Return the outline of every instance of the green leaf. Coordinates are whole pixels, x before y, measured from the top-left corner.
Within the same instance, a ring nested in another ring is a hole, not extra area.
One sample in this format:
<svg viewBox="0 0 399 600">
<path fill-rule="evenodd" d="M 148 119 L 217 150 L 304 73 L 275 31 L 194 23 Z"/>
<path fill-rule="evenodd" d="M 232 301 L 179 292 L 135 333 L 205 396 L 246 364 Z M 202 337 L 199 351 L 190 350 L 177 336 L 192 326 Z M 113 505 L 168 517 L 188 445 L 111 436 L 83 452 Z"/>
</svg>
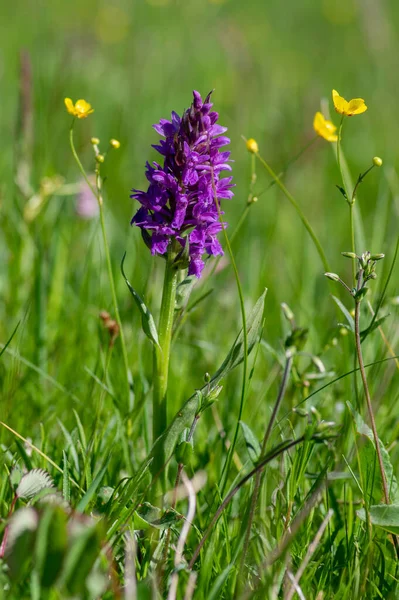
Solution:
<svg viewBox="0 0 399 600">
<path fill-rule="evenodd" d="M 349 311 L 348 310 L 338 298 L 333 295 L 332 296 L 332 297 L 335 302 L 338 306 L 346 318 L 348 322 L 350 330 L 350 331 L 354 332 L 355 330 L 354 320 Z"/>
<path fill-rule="evenodd" d="M 81 469 L 80 470 L 79 458 L 75 442 L 71 435 L 64 425 L 61 420 L 57 418 L 57 422 L 63 433 L 67 441 L 67 450 L 69 450 L 71 454 L 75 468 L 77 474 L 80 475 Z"/>
<path fill-rule="evenodd" d="M 387 314 L 377 320 L 371 322 L 370 326 L 360 332 L 361 342 L 365 340 L 367 336 L 379 327 L 390 315 L 390 313 Z"/>
<path fill-rule="evenodd" d="M 227 580 L 234 567 L 234 564 L 229 564 L 220 574 L 216 579 L 207 597 L 210 600 L 217 600 L 221 597 L 221 593 L 223 589 L 223 587 Z"/>
<path fill-rule="evenodd" d="M 53 488 L 54 484 L 50 475 L 44 469 L 34 469 L 23 476 L 20 481 L 16 491 L 16 496 L 22 499 L 29 500 L 45 489 Z"/>
<path fill-rule="evenodd" d="M 192 276 L 188 276 L 179 283 L 176 290 L 176 308 L 179 309 L 183 308 L 187 303 L 194 287 L 198 280 L 194 275 L 190 275 Z"/>
<path fill-rule="evenodd" d="M 367 487 L 364 492 L 369 494 L 373 501 L 378 501 L 383 495 L 383 485 L 378 463 L 373 433 L 363 420 L 359 413 L 355 410 L 349 402 L 346 402 L 351 412 L 354 419 L 357 434 L 365 440 L 366 444 L 360 453 L 360 462 L 363 475 L 365 475 Z M 390 459 L 389 455 L 383 443 L 379 439 L 379 443 L 385 475 L 387 481 L 391 499 L 395 501 L 399 499 L 398 494 L 398 485 Z"/>
<path fill-rule="evenodd" d="M 372 524 L 394 534 L 399 534 L 399 505 L 391 504 L 392 505 L 381 504 L 370 506 L 369 511 L 370 519 Z M 358 516 L 362 521 L 367 521 L 365 508 L 357 511 Z"/>
<path fill-rule="evenodd" d="M 222 378 L 223 379 L 226 375 L 243 361 L 244 357 L 244 338 L 243 331 L 241 331 L 234 343 L 224 362 L 212 378 L 210 382 L 213 390 Z M 264 304 L 267 291 L 266 289 L 260 298 L 259 298 L 254 307 L 247 320 L 247 332 L 248 354 L 251 352 L 258 339 L 259 333 L 261 329 L 264 309 Z M 208 386 L 204 386 L 204 389 Z"/>
<path fill-rule="evenodd" d="M 1 357 L 3 353 L 4 353 L 11 342 L 19 327 L 20 323 L 20 321 L 19 321 L 16 326 L 7 342 L 3 345 L 2 344 L 2 348 L 0 352 L 0 357 Z"/>
<path fill-rule="evenodd" d="M 73 523 L 72 540 L 65 559 L 60 579 L 60 584 L 65 587 L 73 596 L 82 595 L 86 588 L 86 580 L 91 571 L 96 560 L 100 553 L 104 531 L 103 530 L 104 525 L 102 521 L 97 522 L 86 522 L 88 523 L 77 522 Z"/>
<path fill-rule="evenodd" d="M 92 499 L 103 479 L 107 470 L 111 455 L 108 455 L 103 466 L 99 471 L 87 491 L 78 504 L 76 508 L 77 512 L 84 512 L 87 506 Z"/>
<path fill-rule="evenodd" d="M 132 295 L 141 314 L 142 328 L 145 334 L 150 340 L 154 344 L 159 347 L 159 342 L 157 329 L 152 315 L 141 297 L 134 289 L 128 280 L 125 274 L 124 269 L 124 263 L 126 255 L 125 251 L 121 263 L 121 271 L 129 290 Z"/>
<path fill-rule="evenodd" d="M 82 448 L 86 450 L 87 446 L 87 443 L 85 434 L 84 429 L 79 416 L 75 409 L 72 409 L 76 420 L 79 432 L 80 439 L 82 446 Z"/>
<path fill-rule="evenodd" d="M 247 450 L 250 458 L 253 464 L 255 465 L 260 457 L 261 453 L 261 446 L 258 440 L 250 428 L 243 421 L 239 421 L 243 432 Z"/>
<path fill-rule="evenodd" d="M 39 574 L 41 586 L 45 588 L 51 587 L 55 582 L 60 572 L 67 547 L 67 515 L 61 507 L 52 505 L 47 505 L 40 519 L 36 540 L 34 559 L 35 567 Z"/>
<path fill-rule="evenodd" d="M 70 490 L 69 469 L 69 465 L 67 455 L 64 449 L 63 452 L 63 494 L 65 501 L 69 503 L 70 501 Z"/>
<path fill-rule="evenodd" d="M 192 395 L 178 412 L 163 435 L 158 438 L 153 446 L 149 458 L 153 457 L 159 450 L 161 443 L 164 447 L 164 456 L 168 458 L 173 452 L 181 433 L 185 427 L 190 427 L 195 417 L 201 409 L 201 407 L 212 394 L 217 390 L 219 382 L 231 371 L 241 363 L 244 357 L 243 338 L 243 333 L 241 330 L 234 343 L 225 360 L 210 381 Z M 247 330 L 248 354 L 251 352 L 258 339 L 262 326 L 265 299 L 267 290 L 260 296 L 247 320 Z M 167 464 L 165 470 L 169 469 Z"/>
</svg>

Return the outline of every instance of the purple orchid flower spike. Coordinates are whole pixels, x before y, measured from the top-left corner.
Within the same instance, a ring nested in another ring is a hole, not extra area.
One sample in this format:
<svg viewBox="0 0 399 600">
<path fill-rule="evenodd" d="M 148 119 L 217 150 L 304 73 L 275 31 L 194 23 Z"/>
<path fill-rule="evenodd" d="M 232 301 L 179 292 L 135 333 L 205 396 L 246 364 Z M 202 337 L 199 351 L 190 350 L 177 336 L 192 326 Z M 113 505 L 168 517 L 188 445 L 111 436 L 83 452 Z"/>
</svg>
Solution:
<svg viewBox="0 0 399 600">
<path fill-rule="evenodd" d="M 203 101 L 199 93 L 194 90 L 192 106 L 181 117 L 173 111 L 170 121 L 163 119 L 153 128 L 164 138 L 158 144 L 153 146 L 164 158 L 162 166 L 155 162 L 151 166 L 147 161 L 146 174 L 149 184 L 147 191 L 134 189 L 131 197 L 139 201 L 141 205 L 131 222 L 146 232 L 152 254 L 165 255 L 169 246 L 175 240 L 184 248 L 188 240 L 189 245 L 188 252 L 189 257 L 188 274 L 200 278 L 204 265 L 203 255 L 223 255 L 223 250 L 216 236 L 223 229 L 219 220 L 218 205 L 223 200 L 232 198 L 232 176 L 220 177 L 224 172 L 231 171 L 230 151 L 220 150 L 230 143 L 230 139 L 223 135 L 227 129 L 217 124 L 218 114 L 211 110 L 213 105 L 210 101 L 211 93 Z"/>
</svg>

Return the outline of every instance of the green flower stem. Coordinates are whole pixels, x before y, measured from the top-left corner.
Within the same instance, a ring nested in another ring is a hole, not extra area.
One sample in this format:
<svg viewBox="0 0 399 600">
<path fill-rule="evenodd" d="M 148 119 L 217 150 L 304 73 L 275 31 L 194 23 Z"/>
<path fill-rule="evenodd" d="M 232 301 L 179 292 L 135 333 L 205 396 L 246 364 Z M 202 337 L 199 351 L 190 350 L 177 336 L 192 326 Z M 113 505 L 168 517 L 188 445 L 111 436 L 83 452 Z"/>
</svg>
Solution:
<svg viewBox="0 0 399 600">
<path fill-rule="evenodd" d="M 361 348 L 360 333 L 359 321 L 360 319 L 360 302 L 356 302 L 355 313 L 355 330 L 356 348 L 358 359 L 361 376 L 365 394 L 368 411 L 373 433 L 376 450 L 381 476 L 384 499 L 386 504 L 390 504 L 388 486 L 385 473 L 381 452 L 372 405 L 364 366 Z"/>
<path fill-rule="evenodd" d="M 354 201 L 350 201 L 352 202 L 349 202 L 349 222 L 350 226 L 351 246 L 351 252 L 355 253 L 356 255 L 355 244 L 355 240 L 354 217 Z M 352 258 L 352 275 L 353 281 L 355 284 L 356 278 L 356 258 Z"/>
<path fill-rule="evenodd" d="M 82 175 L 98 202 L 103 243 L 106 259 L 107 267 L 112 299 L 114 313 L 119 329 L 119 335 L 121 344 L 126 380 L 126 392 L 128 405 L 130 405 L 130 393 L 131 389 L 130 382 L 130 373 L 124 333 L 119 312 L 111 260 L 105 225 L 103 205 L 103 199 L 101 193 L 101 179 L 98 169 L 96 173 L 96 189 L 92 185 L 79 158 L 74 145 L 73 132 L 74 120 L 70 129 L 70 145 L 72 153 Z"/>
<path fill-rule="evenodd" d="M 367 406 L 373 434 L 376 452 L 381 476 L 383 496 L 384 496 L 385 504 L 390 504 L 389 490 L 379 441 L 371 399 L 367 380 L 361 347 L 360 326 L 360 312 L 361 300 L 355 300 L 355 334 L 356 352 L 358 360 Z M 399 538 L 396 534 L 392 536 L 397 557 L 399 558 Z M 360 269 L 358 274 L 357 291 L 361 289 L 363 282 L 363 269 Z"/>
<path fill-rule="evenodd" d="M 261 156 L 258 151 L 256 155 L 258 159 L 290 202 L 295 209 L 312 240 L 323 264 L 325 271 L 329 271 L 329 267 L 328 262 L 322 247 L 313 229 L 296 200 L 281 181 L 279 177 L 274 172 L 266 161 Z"/>
<path fill-rule="evenodd" d="M 345 115 L 342 115 L 340 123 L 338 132 L 337 151 L 337 162 L 340 173 L 341 178 L 346 197 L 347 202 L 349 207 L 349 222 L 350 228 L 351 248 L 351 252 L 356 254 L 355 245 L 354 211 L 355 196 L 357 189 L 358 184 L 356 184 L 355 188 L 352 194 L 350 195 L 347 188 L 342 168 L 341 157 L 341 152 L 342 134 L 343 126 Z M 356 258 L 352 258 L 352 274 L 353 282 L 355 285 L 356 279 Z"/>
<path fill-rule="evenodd" d="M 154 346 L 153 363 L 153 443 L 167 429 L 167 393 L 170 353 L 173 327 L 177 282 L 178 282 L 178 269 L 174 262 L 175 256 L 175 252 L 172 250 L 168 252 L 166 263 L 162 298 L 158 331 L 159 346 Z M 159 474 L 162 470 L 166 461 L 161 445 L 152 463 L 152 471 L 153 475 Z M 165 491 L 164 475 L 160 475 L 160 479 L 163 491 Z"/>
</svg>

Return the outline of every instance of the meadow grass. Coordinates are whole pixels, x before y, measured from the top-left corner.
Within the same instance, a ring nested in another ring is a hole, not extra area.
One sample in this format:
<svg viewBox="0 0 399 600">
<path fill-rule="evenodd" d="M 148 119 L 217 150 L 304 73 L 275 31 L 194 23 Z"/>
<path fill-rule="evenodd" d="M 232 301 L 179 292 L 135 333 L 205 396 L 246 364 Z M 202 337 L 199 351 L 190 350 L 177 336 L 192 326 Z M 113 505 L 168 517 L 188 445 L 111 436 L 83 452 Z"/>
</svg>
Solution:
<svg viewBox="0 0 399 600">
<path fill-rule="evenodd" d="M 219 598 L 397 598 L 397 535 L 399 531 L 397 484 L 398 338 L 398 211 L 396 71 L 398 9 L 395 3 L 349 2 L 269 2 L 149 0 L 133 4 L 125 0 L 110 4 L 89 0 L 84 3 L 3 4 L 1 10 L 0 86 L 2 90 L 0 174 L 0 539 L 0 598 L 196 598 L 205 600 Z M 144 161 L 158 158 L 150 146 L 158 140 L 150 125 L 190 106 L 192 88 L 205 94 L 214 87 L 213 101 L 231 140 L 235 197 L 222 205 L 229 227 L 219 236 L 226 255 L 219 261 L 213 258 L 187 298 L 178 294 L 169 368 L 167 422 L 173 426 L 157 446 L 153 437 L 153 345 L 143 329 L 142 314 L 120 270 L 122 259 L 125 276 L 159 324 L 165 261 L 151 256 L 138 231 L 128 225 L 139 204 L 129 198 L 131 188 L 145 187 Z M 349 210 L 337 184 L 350 196 L 358 177 L 370 167 L 374 155 L 382 156 L 383 168 L 373 168 L 358 188 L 353 218 L 356 252 L 385 253 L 358 309 L 362 332 L 375 318 L 388 317 L 362 341 L 361 348 L 380 446 L 381 472 L 356 354 L 353 298 L 340 284 L 323 276 L 325 271 L 336 273 L 352 288 L 352 260 L 340 255 L 352 249 Z M 65 97 L 86 98 L 96 111 L 73 126 L 76 151 L 91 182 L 96 167 L 91 136 L 98 136 L 103 151 L 112 137 L 122 142 L 101 165 L 104 229 L 99 214 L 85 220 L 75 213 L 84 182 L 69 145 L 70 118 L 63 104 Z M 314 136 L 312 117 L 320 109 L 339 126 L 330 97 L 333 87 L 348 98 L 362 96 L 369 110 L 344 122 L 339 172 L 335 144 Z M 259 155 L 249 153 L 241 136 L 257 139 Z M 118 307 L 126 351 L 121 342 L 115 303 Z M 384 478 L 392 507 L 385 508 Z"/>
</svg>

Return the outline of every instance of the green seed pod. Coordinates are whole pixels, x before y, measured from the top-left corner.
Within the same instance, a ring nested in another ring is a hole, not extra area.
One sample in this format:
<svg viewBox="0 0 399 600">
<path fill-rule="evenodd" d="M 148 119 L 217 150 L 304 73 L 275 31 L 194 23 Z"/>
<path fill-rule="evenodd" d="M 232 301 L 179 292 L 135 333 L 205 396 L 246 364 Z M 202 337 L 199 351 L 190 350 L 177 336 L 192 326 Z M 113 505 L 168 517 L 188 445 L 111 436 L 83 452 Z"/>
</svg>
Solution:
<svg viewBox="0 0 399 600">
<path fill-rule="evenodd" d="M 334 281 L 340 281 L 340 277 L 335 273 L 334 273 L 327 272 L 323 274 L 328 278 Z"/>
<path fill-rule="evenodd" d="M 305 409 L 299 408 L 294 408 L 293 411 L 301 417 L 308 417 L 308 413 Z"/>
<path fill-rule="evenodd" d="M 294 321 L 294 314 L 290 308 L 286 303 L 281 303 L 281 308 L 287 320 L 291 322 L 293 319 Z"/>
<path fill-rule="evenodd" d="M 336 425 L 334 422 L 330 421 L 322 421 L 318 423 L 316 430 L 316 432 L 320 432 L 320 433 L 332 428 L 333 427 Z"/>
<path fill-rule="evenodd" d="M 384 258 L 385 256 L 385 254 L 381 253 L 379 254 L 372 254 L 370 257 L 371 260 L 378 261 Z"/>
<path fill-rule="evenodd" d="M 357 255 L 353 252 L 341 252 L 341 255 L 348 258 L 355 259 L 357 258 Z"/>
</svg>

